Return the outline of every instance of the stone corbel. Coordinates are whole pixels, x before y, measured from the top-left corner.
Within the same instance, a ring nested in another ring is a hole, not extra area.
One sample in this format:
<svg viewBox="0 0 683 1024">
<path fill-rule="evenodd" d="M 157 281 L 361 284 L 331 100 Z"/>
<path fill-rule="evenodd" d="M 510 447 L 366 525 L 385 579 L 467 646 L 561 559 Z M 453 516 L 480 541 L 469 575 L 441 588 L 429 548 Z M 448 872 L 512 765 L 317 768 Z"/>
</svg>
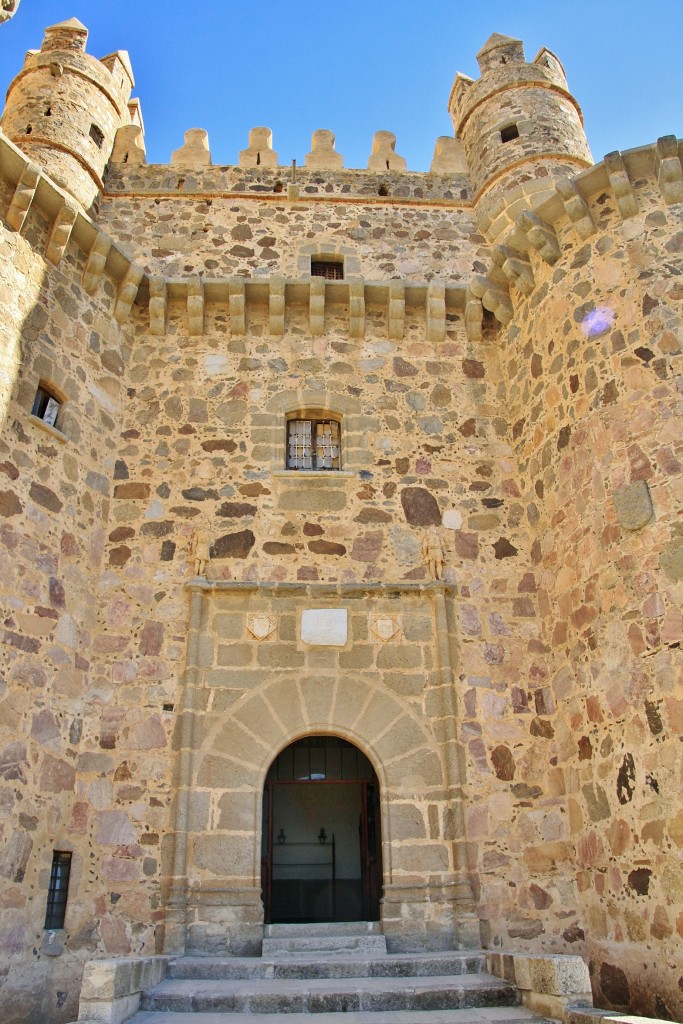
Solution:
<svg viewBox="0 0 683 1024">
<path fill-rule="evenodd" d="M 520 292 L 527 296 L 531 294 L 535 287 L 535 280 L 532 267 L 526 254 L 505 245 L 497 245 L 492 252 L 493 263 L 498 266 L 507 279 L 517 287 Z"/>
<path fill-rule="evenodd" d="M 66 198 L 54 222 L 46 250 L 46 257 L 53 265 L 58 265 L 64 254 L 67 245 L 77 216 L 78 210 L 75 204 Z"/>
<path fill-rule="evenodd" d="M 143 276 L 143 269 L 139 266 L 135 264 L 131 264 L 121 282 L 118 290 L 116 302 L 114 310 L 114 316 L 118 323 L 124 323 L 128 317 L 133 303 L 137 295 L 138 289 Z"/>
<path fill-rule="evenodd" d="M 634 191 L 621 153 L 616 151 L 605 155 L 604 160 L 604 165 L 607 172 L 611 188 L 615 197 L 619 213 L 624 220 L 639 214 L 638 206 Z"/>
<path fill-rule="evenodd" d="M 595 233 L 596 227 L 590 210 L 586 202 L 579 192 L 576 183 L 568 178 L 562 178 L 556 182 L 556 189 L 562 200 L 566 212 L 574 227 L 581 238 L 585 240 Z"/>
<path fill-rule="evenodd" d="M 6 218 L 7 223 L 15 232 L 20 232 L 24 224 L 40 178 L 40 171 L 34 164 L 27 163 L 16 187 Z"/>
<path fill-rule="evenodd" d="M 150 295 L 149 302 L 150 334 L 157 336 L 164 336 L 166 327 L 167 297 L 165 279 L 160 276 L 155 276 L 150 278 L 149 283 L 149 289 Z"/>
<path fill-rule="evenodd" d="M 362 339 L 365 334 L 365 291 L 363 279 L 349 279 L 348 283 L 349 293 L 349 336 L 352 338 Z"/>
<path fill-rule="evenodd" d="M 312 337 L 321 336 L 324 332 L 325 288 L 325 279 L 320 277 L 311 277 L 310 282 L 309 319 L 309 330 Z"/>
<path fill-rule="evenodd" d="M 553 265 L 560 258 L 561 252 L 557 236 L 554 228 L 535 214 L 525 210 L 516 220 L 517 226 L 527 237 L 530 244 L 548 264 Z"/>
<path fill-rule="evenodd" d="M 404 336 L 405 324 L 405 287 L 403 283 L 399 281 L 390 281 L 389 286 L 388 319 L 388 337 L 392 340 L 402 340 Z"/>
<path fill-rule="evenodd" d="M 236 276 L 229 278 L 229 305 L 230 327 L 232 334 L 241 336 L 246 333 L 246 317 L 245 284 L 244 278 Z"/>
<path fill-rule="evenodd" d="M 91 295 L 93 294 L 99 281 L 103 274 L 107 258 L 112 246 L 111 241 L 104 235 L 98 233 L 96 237 L 87 260 L 83 276 L 83 286 L 86 292 Z"/>
<path fill-rule="evenodd" d="M 269 334 L 272 336 L 282 336 L 285 331 L 285 281 L 284 277 L 274 276 L 270 279 L 269 302 Z"/>
<path fill-rule="evenodd" d="M 675 135 L 661 137 L 657 140 L 655 152 L 655 170 L 660 190 L 665 201 L 669 205 L 683 202 L 683 171 L 678 149 L 678 141 Z"/>
<path fill-rule="evenodd" d="M 445 339 L 446 327 L 445 284 L 440 281 L 431 281 L 427 287 L 426 308 L 426 333 L 428 341 L 438 343 Z"/>
<path fill-rule="evenodd" d="M 205 305 L 203 283 L 200 277 L 188 278 L 187 289 L 187 303 L 188 331 L 190 336 L 201 336 L 204 332 L 204 309 Z"/>
<path fill-rule="evenodd" d="M 488 278 L 481 275 L 475 275 L 472 279 L 470 286 L 471 291 L 474 296 L 481 299 L 483 306 L 492 313 L 503 324 L 509 323 L 515 313 L 508 293 L 499 286 L 495 284 Z"/>
<path fill-rule="evenodd" d="M 465 314 L 464 314 L 466 334 L 469 342 L 478 342 L 482 340 L 483 334 L 483 307 L 481 299 L 476 297 L 468 287 L 465 304 Z"/>
</svg>

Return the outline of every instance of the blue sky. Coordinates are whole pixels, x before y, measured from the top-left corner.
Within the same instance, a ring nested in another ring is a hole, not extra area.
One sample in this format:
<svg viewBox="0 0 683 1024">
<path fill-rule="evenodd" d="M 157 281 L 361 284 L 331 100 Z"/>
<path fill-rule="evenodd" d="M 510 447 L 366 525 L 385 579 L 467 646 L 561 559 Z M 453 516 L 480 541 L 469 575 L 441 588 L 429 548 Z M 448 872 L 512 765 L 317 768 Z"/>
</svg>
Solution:
<svg viewBox="0 0 683 1024">
<path fill-rule="evenodd" d="M 148 161 L 165 163 L 182 143 L 184 130 L 195 126 L 208 129 L 213 163 L 236 163 L 238 151 L 246 146 L 249 127 L 271 126 L 281 164 L 303 163 L 314 128 L 331 128 L 348 167 L 366 167 L 374 130 L 389 129 L 397 135 L 397 152 L 407 158 L 409 170 L 428 170 L 437 136 L 453 132 L 446 106 L 455 72 L 478 76 L 475 54 L 493 31 L 522 38 L 529 61 L 544 44 L 563 60 L 572 90 L 583 108 L 589 141 L 596 162 L 607 152 L 650 143 L 663 134 L 683 135 L 683 62 L 679 56 L 683 30 L 683 0 L 572 0 L 470 0 L 466 3 L 441 0 L 337 0 L 290 0 L 276 3 L 271 0 L 197 0 L 193 3 L 170 0 L 23 0 L 13 20 L 0 27 L 0 87 L 5 89 L 22 64 L 25 49 L 39 48 L 44 27 L 75 15 L 91 30 L 87 50 L 99 58 L 117 49 L 129 50 L 145 121 Z"/>
</svg>

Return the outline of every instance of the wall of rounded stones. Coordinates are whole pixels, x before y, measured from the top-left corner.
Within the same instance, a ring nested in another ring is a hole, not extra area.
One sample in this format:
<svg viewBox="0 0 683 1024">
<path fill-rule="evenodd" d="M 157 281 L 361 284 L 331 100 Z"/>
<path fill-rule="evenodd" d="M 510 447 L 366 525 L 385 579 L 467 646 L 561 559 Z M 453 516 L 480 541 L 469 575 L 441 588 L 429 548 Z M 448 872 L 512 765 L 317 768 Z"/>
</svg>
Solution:
<svg viewBox="0 0 683 1024">
<path fill-rule="evenodd" d="M 564 252 L 553 268 L 532 257 L 537 285 L 528 300 L 515 296 L 515 323 L 505 333 L 501 355 L 524 517 L 533 536 L 532 555 L 542 635 L 552 668 L 546 684 L 544 735 L 556 779 L 567 796 L 567 856 L 575 865 L 581 924 L 569 923 L 563 936 L 589 956 L 595 993 L 602 1005 L 636 1008 L 649 1015 L 674 1019 L 681 1009 L 680 941 L 683 934 L 683 894 L 680 736 L 683 720 L 680 662 L 682 584 L 680 391 L 675 373 L 683 339 L 680 277 L 683 242 L 680 204 L 664 207 L 651 179 L 633 182 L 639 213 L 623 221 L 610 193 L 595 194 L 589 205 L 599 232 L 582 243 L 566 222 L 557 225 Z M 525 855 L 531 872 L 548 864 L 546 851 L 531 847 Z M 536 889 L 534 899 L 553 908 L 556 895 Z"/>
</svg>

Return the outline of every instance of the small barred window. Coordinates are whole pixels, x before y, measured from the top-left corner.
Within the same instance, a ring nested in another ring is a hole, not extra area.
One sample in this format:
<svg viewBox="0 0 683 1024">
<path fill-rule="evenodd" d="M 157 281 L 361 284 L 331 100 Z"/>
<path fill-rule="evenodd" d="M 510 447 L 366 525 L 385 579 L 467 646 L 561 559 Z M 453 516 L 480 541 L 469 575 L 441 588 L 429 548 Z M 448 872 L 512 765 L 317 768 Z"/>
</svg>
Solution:
<svg viewBox="0 0 683 1024">
<path fill-rule="evenodd" d="M 64 928 L 72 856 L 71 852 L 53 851 L 53 856 L 46 911 L 45 923 L 44 928 L 50 930 Z"/>
<path fill-rule="evenodd" d="M 343 262 L 335 261 L 322 261 L 311 260 L 311 275 L 324 278 L 330 280 L 343 280 L 344 276 L 344 266 Z"/>
<path fill-rule="evenodd" d="M 60 400 L 44 386 L 40 385 L 37 389 L 32 409 L 32 415 L 51 426 L 55 427 L 59 412 L 62 404 Z"/>
<path fill-rule="evenodd" d="M 339 470 L 341 466 L 340 452 L 341 430 L 340 425 L 336 420 L 290 419 L 287 424 L 287 468 L 291 470 Z"/>
</svg>

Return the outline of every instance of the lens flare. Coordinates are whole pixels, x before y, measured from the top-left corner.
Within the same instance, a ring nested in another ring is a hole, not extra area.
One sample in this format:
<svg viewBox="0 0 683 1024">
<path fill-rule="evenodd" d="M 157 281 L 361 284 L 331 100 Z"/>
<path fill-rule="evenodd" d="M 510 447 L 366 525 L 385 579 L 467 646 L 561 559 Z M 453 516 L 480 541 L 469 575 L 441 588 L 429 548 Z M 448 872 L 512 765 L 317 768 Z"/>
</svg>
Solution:
<svg viewBox="0 0 683 1024">
<path fill-rule="evenodd" d="M 581 322 L 581 330 L 589 337 L 594 337 L 603 333 L 610 328 L 615 318 L 614 312 L 608 307 L 601 306 L 593 309 L 586 314 Z"/>
</svg>

